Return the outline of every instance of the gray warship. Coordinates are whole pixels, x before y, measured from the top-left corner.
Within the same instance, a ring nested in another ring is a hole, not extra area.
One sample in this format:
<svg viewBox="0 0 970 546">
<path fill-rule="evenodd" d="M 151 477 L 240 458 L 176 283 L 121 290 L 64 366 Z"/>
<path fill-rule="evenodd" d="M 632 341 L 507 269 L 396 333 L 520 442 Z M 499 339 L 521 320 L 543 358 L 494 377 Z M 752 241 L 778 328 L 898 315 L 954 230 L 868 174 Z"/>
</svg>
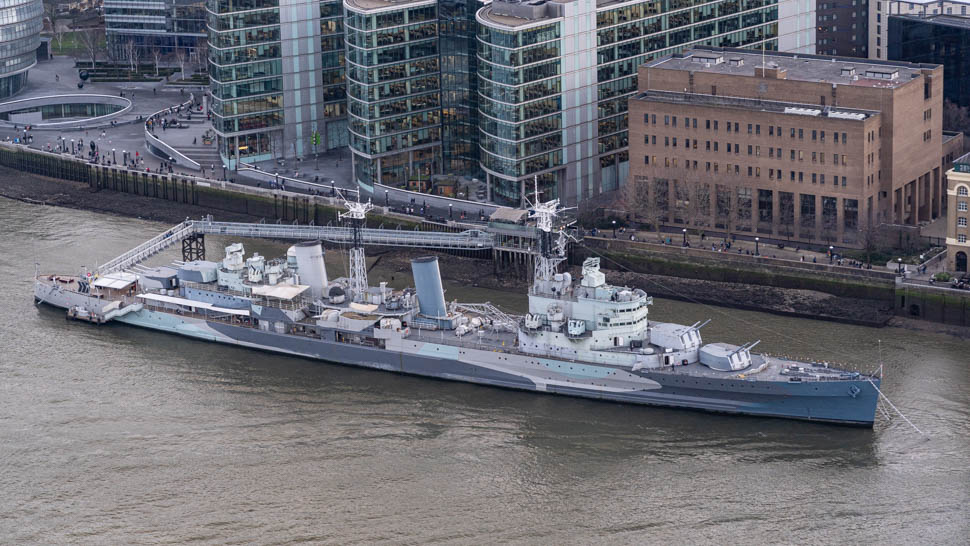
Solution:
<svg viewBox="0 0 970 546">
<path fill-rule="evenodd" d="M 510 315 L 488 304 L 446 302 L 436 256 L 411 260 L 415 288 L 391 289 L 384 281 L 372 287 L 367 278 L 363 244 L 357 234 L 370 203 L 348 203 L 347 219 L 355 225 L 348 277 L 329 279 L 321 241 L 301 242 L 290 247 L 285 257 L 271 260 L 257 254 L 247 257 L 242 243 L 229 244 L 221 261 L 190 260 L 159 267 L 138 266 L 71 275 L 36 274 L 33 292 L 35 302 L 65 309 L 68 317 L 98 324 L 120 323 L 192 338 L 342 364 L 491 386 L 636 404 L 872 427 L 879 397 L 880 377 L 831 367 L 824 363 L 803 362 L 752 352 L 758 341 L 739 344 L 703 343 L 700 330 L 710 321 L 688 325 L 651 321 L 647 314 L 653 299 L 642 290 L 608 284 L 597 257 L 586 259 L 577 283 L 568 272 L 560 272 L 568 237 L 565 230 L 553 226 L 561 209 L 557 201 L 535 202 L 530 211 L 539 234 L 527 315 Z M 179 234 L 175 228 L 159 236 L 159 242 Z"/>
</svg>

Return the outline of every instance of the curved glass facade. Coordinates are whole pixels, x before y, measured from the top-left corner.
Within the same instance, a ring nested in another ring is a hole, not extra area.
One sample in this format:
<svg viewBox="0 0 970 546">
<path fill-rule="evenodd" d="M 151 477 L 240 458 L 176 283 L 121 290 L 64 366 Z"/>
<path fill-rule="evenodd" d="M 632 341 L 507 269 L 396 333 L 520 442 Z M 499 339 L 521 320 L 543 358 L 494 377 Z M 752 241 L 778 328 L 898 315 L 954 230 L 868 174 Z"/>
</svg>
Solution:
<svg viewBox="0 0 970 546">
<path fill-rule="evenodd" d="M 399 183 L 436 174 L 442 167 L 441 144 L 441 124 L 440 63 L 438 44 L 438 20 L 436 3 L 428 0 L 411 2 L 366 2 L 366 6 L 353 0 L 344 2 L 348 105 L 350 144 L 354 158 L 354 172 L 358 182 L 367 187 L 373 187 L 374 182 Z"/>
<path fill-rule="evenodd" d="M 213 100 L 213 125 L 219 137 L 219 149 L 225 163 L 232 167 L 236 161 L 247 163 L 272 159 L 313 157 L 317 153 L 347 145 L 343 10 L 340 0 L 207 0 L 209 45 L 208 50 L 210 84 Z"/>
<path fill-rule="evenodd" d="M 481 164 L 492 179 L 493 198 L 500 202 L 518 203 L 521 185 L 516 180 L 535 175 L 562 165 L 563 159 L 562 147 L 563 107 L 562 93 L 561 21 L 520 30 L 503 29 L 480 25 L 478 55 Z M 544 181 L 552 180 L 548 174 L 543 174 Z"/>
<path fill-rule="evenodd" d="M 0 0 L 0 99 L 7 98 L 21 91 L 27 84 L 27 70 L 36 64 L 36 51 L 40 44 L 40 35 L 43 25 L 43 5 L 41 0 Z"/>
<path fill-rule="evenodd" d="M 627 100 L 637 90 L 637 67 L 649 60 L 679 52 L 693 45 L 777 49 L 779 0 L 652 0 L 622 3 L 567 1 L 553 7 L 496 0 L 478 11 L 478 99 L 481 161 L 497 203 L 519 205 L 524 183 L 537 177 L 546 197 L 559 197 L 572 204 L 600 193 L 617 190 L 628 174 Z"/>
</svg>

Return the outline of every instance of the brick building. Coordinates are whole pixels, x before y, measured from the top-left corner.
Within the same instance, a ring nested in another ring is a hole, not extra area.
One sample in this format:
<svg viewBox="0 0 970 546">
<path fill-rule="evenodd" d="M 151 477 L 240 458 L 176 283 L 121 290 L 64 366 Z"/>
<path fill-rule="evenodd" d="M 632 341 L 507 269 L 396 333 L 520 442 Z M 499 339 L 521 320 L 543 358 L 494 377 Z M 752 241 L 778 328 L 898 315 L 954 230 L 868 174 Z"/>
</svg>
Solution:
<svg viewBox="0 0 970 546">
<path fill-rule="evenodd" d="M 968 238 L 970 234 L 970 227 L 968 223 L 970 204 L 970 153 L 955 160 L 952 170 L 947 171 L 948 187 L 947 191 L 949 198 L 948 203 L 947 242 L 947 271 L 963 274 L 968 273 L 968 255 L 970 255 L 970 242 Z"/>
<path fill-rule="evenodd" d="M 642 65 L 639 72 L 639 93 L 630 99 L 630 176 L 626 190 L 635 213 L 653 223 L 759 235 L 769 238 L 860 247 L 873 238 L 879 224 L 917 225 L 946 213 L 945 159 L 963 140 L 955 137 L 945 144 L 942 129 L 942 70 L 941 66 L 720 48 L 696 48 Z"/>
</svg>

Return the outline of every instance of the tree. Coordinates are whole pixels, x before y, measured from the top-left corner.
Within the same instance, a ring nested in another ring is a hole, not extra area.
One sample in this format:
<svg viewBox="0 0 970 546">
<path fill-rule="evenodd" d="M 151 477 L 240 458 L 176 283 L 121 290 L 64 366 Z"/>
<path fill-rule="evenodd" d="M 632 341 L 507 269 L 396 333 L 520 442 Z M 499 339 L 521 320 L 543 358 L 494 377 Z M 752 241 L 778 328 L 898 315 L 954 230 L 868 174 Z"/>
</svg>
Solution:
<svg viewBox="0 0 970 546">
<path fill-rule="evenodd" d="M 794 216 L 795 194 L 791 192 L 779 192 L 779 223 L 781 226 L 784 234 L 789 241 L 794 231 Z"/>
<path fill-rule="evenodd" d="M 725 234 L 725 241 L 729 233 L 733 232 L 736 206 L 733 189 L 729 186 L 715 185 L 716 219 L 716 227 L 723 227 Z"/>
<path fill-rule="evenodd" d="M 632 176 L 630 180 L 618 191 L 613 205 L 615 209 L 622 210 L 630 214 L 635 221 L 648 220 L 651 207 L 650 203 L 649 186 L 648 177 L 642 176 Z"/>
<path fill-rule="evenodd" d="M 137 68 L 139 54 L 139 50 L 134 41 L 129 39 L 122 46 L 122 54 L 128 65 L 129 73 L 129 80 L 133 77 L 136 72 Z"/>
<path fill-rule="evenodd" d="M 58 50 L 61 50 L 64 33 L 64 24 L 58 24 L 60 21 L 60 16 L 57 10 L 58 6 L 55 2 L 49 1 L 44 4 L 45 17 L 49 26 L 49 30 L 56 41 Z"/>
<path fill-rule="evenodd" d="M 104 27 L 88 27 L 80 29 L 74 29 L 75 35 L 81 43 L 90 58 L 92 68 L 96 65 L 99 53 L 103 51 L 104 47 Z"/>
<path fill-rule="evenodd" d="M 877 249 L 879 245 L 879 226 L 875 221 L 871 221 L 866 219 L 860 223 L 859 228 L 860 241 L 862 244 L 862 249 L 865 253 L 866 257 L 866 263 L 871 263 L 871 256 Z"/>
<path fill-rule="evenodd" d="M 943 129 L 947 131 L 962 132 L 970 135 L 970 110 L 965 106 L 961 106 L 946 99 L 945 98 L 943 108 Z"/>
<path fill-rule="evenodd" d="M 187 59 L 187 54 L 184 48 L 180 47 L 176 47 L 174 53 L 177 62 L 178 62 L 180 69 L 180 78 L 184 80 L 186 77 L 185 70 L 185 66 Z"/>
</svg>

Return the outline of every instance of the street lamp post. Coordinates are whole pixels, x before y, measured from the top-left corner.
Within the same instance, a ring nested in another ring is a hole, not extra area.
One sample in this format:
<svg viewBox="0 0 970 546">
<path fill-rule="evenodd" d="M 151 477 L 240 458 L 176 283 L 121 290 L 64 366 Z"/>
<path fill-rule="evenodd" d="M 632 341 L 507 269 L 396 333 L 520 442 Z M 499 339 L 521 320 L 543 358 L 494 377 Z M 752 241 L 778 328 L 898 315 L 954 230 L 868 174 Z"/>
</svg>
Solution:
<svg viewBox="0 0 970 546">
<path fill-rule="evenodd" d="M 384 190 L 385 194 L 385 207 L 388 207 L 389 205 L 389 190 Z"/>
<path fill-rule="evenodd" d="M 613 238 L 616 239 L 616 220 L 612 220 L 612 224 Z"/>
<path fill-rule="evenodd" d="M 756 256 L 760 256 L 760 237 L 755 237 L 756 247 L 755 257 Z"/>
<path fill-rule="evenodd" d="M 687 233 L 687 229 L 683 227 L 682 231 L 683 239 L 682 246 L 685 247 L 687 246 L 687 241 L 686 237 Z"/>
<path fill-rule="evenodd" d="M 113 162 L 113 163 L 117 164 L 116 149 L 113 148 L 112 150 Z"/>
<path fill-rule="evenodd" d="M 834 247 L 830 245 L 829 248 L 829 252 L 830 264 L 832 264 L 834 259 Z"/>
<path fill-rule="evenodd" d="M 902 262 L 902 258 L 897 258 L 897 264 L 898 262 L 897 268 L 897 272 L 899 276 L 902 276 L 903 274 Z"/>
<path fill-rule="evenodd" d="M 449 203 L 449 219 L 453 219 L 453 204 Z"/>
</svg>

